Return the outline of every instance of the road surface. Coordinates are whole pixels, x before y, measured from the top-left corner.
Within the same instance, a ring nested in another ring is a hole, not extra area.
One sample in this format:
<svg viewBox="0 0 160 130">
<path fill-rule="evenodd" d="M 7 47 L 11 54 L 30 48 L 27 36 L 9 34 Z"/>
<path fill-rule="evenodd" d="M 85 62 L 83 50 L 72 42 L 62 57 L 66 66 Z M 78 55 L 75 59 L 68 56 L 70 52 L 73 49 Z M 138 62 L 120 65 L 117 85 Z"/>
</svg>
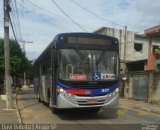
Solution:
<svg viewBox="0 0 160 130">
<path fill-rule="evenodd" d="M 22 89 L 22 91 L 18 94 L 17 99 L 19 109 L 23 124 L 48 124 L 48 125 L 52 124 L 52 126 L 46 126 L 45 129 L 52 129 L 57 128 L 55 129 L 76 130 L 86 130 L 90 129 L 95 130 L 104 130 L 108 129 L 117 130 L 139 130 L 144 130 L 148 128 L 155 127 L 155 130 L 160 130 L 160 126 L 155 125 L 160 123 L 160 115 L 159 115 L 152 113 L 134 109 L 119 105 L 117 108 L 103 108 L 98 112 L 96 113 L 90 110 L 73 109 L 67 110 L 62 110 L 57 114 L 53 114 L 51 110 L 45 105 L 43 103 L 39 103 L 35 94 L 34 93 L 32 88 L 25 88 L 27 89 Z"/>
</svg>

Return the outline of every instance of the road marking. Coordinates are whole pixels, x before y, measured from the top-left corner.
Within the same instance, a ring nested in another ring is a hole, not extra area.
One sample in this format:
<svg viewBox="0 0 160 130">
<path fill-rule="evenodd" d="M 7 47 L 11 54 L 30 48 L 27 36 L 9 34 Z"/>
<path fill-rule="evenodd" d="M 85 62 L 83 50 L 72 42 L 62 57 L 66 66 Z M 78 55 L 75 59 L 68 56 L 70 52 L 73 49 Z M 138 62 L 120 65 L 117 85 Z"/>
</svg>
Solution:
<svg viewBox="0 0 160 130">
<path fill-rule="evenodd" d="M 133 108 L 132 108 L 125 106 L 121 105 L 120 107 L 132 110 L 139 112 L 144 112 L 144 110 L 140 110 Z M 160 117 L 160 115 L 155 113 L 149 112 L 147 112 L 153 115 L 158 116 Z"/>
<path fill-rule="evenodd" d="M 149 115 L 149 113 L 144 111 L 140 112 L 137 114 L 141 116 L 145 116 Z"/>
<path fill-rule="evenodd" d="M 148 112 L 152 112 L 152 109 L 144 108 L 141 109 L 144 110 Z"/>
<path fill-rule="evenodd" d="M 124 115 L 128 110 L 126 109 L 121 108 L 123 109 L 118 109 L 116 113 L 117 113 L 118 116 Z"/>
</svg>

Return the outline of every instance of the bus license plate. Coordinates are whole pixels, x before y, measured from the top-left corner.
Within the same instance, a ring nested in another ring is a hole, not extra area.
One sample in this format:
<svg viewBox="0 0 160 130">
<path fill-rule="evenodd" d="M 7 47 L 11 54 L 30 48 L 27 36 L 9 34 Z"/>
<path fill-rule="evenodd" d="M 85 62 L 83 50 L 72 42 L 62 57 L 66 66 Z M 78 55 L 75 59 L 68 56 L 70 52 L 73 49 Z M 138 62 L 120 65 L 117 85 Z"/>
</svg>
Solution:
<svg viewBox="0 0 160 130">
<path fill-rule="evenodd" d="M 88 100 L 88 103 L 91 104 L 96 104 L 97 102 L 97 100 L 95 99 L 92 99 Z"/>
</svg>

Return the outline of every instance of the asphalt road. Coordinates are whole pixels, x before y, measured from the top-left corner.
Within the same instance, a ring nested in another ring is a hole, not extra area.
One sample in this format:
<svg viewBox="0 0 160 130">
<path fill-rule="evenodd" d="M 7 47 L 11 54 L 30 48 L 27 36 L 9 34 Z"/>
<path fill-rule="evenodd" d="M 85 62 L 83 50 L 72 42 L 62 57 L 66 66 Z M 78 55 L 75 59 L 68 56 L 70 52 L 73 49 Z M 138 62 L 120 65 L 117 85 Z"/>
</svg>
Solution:
<svg viewBox="0 0 160 130">
<path fill-rule="evenodd" d="M 103 108 L 97 113 L 94 112 L 90 110 L 73 109 L 67 110 L 61 110 L 57 115 L 53 114 L 49 108 L 45 105 L 43 103 L 39 103 L 37 100 L 36 96 L 33 92 L 33 89 L 29 88 L 30 89 L 24 89 L 18 94 L 17 99 L 19 109 L 23 124 L 34 124 L 35 129 L 51 129 L 70 130 L 84 130 L 90 130 L 88 129 L 97 130 L 104 130 L 108 129 L 117 130 L 144 130 L 148 128 L 154 127 L 156 129 L 154 130 L 159 130 L 160 128 L 159 126 L 153 125 L 151 124 L 159 124 L 160 122 L 160 115 L 158 115 L 151 113 L 133 109 L 122 106 L 118 106 L 117 108 Z M 42 126 L 36 124 L 43 124 Z"/>
</svg>

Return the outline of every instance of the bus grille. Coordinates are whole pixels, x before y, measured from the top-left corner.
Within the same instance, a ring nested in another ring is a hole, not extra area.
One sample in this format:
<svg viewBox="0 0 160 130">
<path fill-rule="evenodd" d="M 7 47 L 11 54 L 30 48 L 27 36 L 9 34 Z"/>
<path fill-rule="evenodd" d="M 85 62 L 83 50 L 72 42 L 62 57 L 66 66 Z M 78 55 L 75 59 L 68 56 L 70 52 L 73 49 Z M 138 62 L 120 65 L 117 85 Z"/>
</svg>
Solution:
<svg viewBox="0 0 160 130">
<path fill-rule="evenodd" d="M 83 97 L 92 97 L 101 96 L 105 96 L 107 94 L 95 95 L 80 95 L 76 94 L 76 96 Z"/>
<path fill-rule="evenodd" d="M 95 103 L 91 104 L 93 103 L 88 103 L 88 101 L 84 100 L 82 101 L 77 101 L 78 105 L 83 106 L 88 106 L 93 105 L 91 106 L 98 105 L 103 105 L 105 101 L 106 100 L 99 100 Z"/>
</svg>

